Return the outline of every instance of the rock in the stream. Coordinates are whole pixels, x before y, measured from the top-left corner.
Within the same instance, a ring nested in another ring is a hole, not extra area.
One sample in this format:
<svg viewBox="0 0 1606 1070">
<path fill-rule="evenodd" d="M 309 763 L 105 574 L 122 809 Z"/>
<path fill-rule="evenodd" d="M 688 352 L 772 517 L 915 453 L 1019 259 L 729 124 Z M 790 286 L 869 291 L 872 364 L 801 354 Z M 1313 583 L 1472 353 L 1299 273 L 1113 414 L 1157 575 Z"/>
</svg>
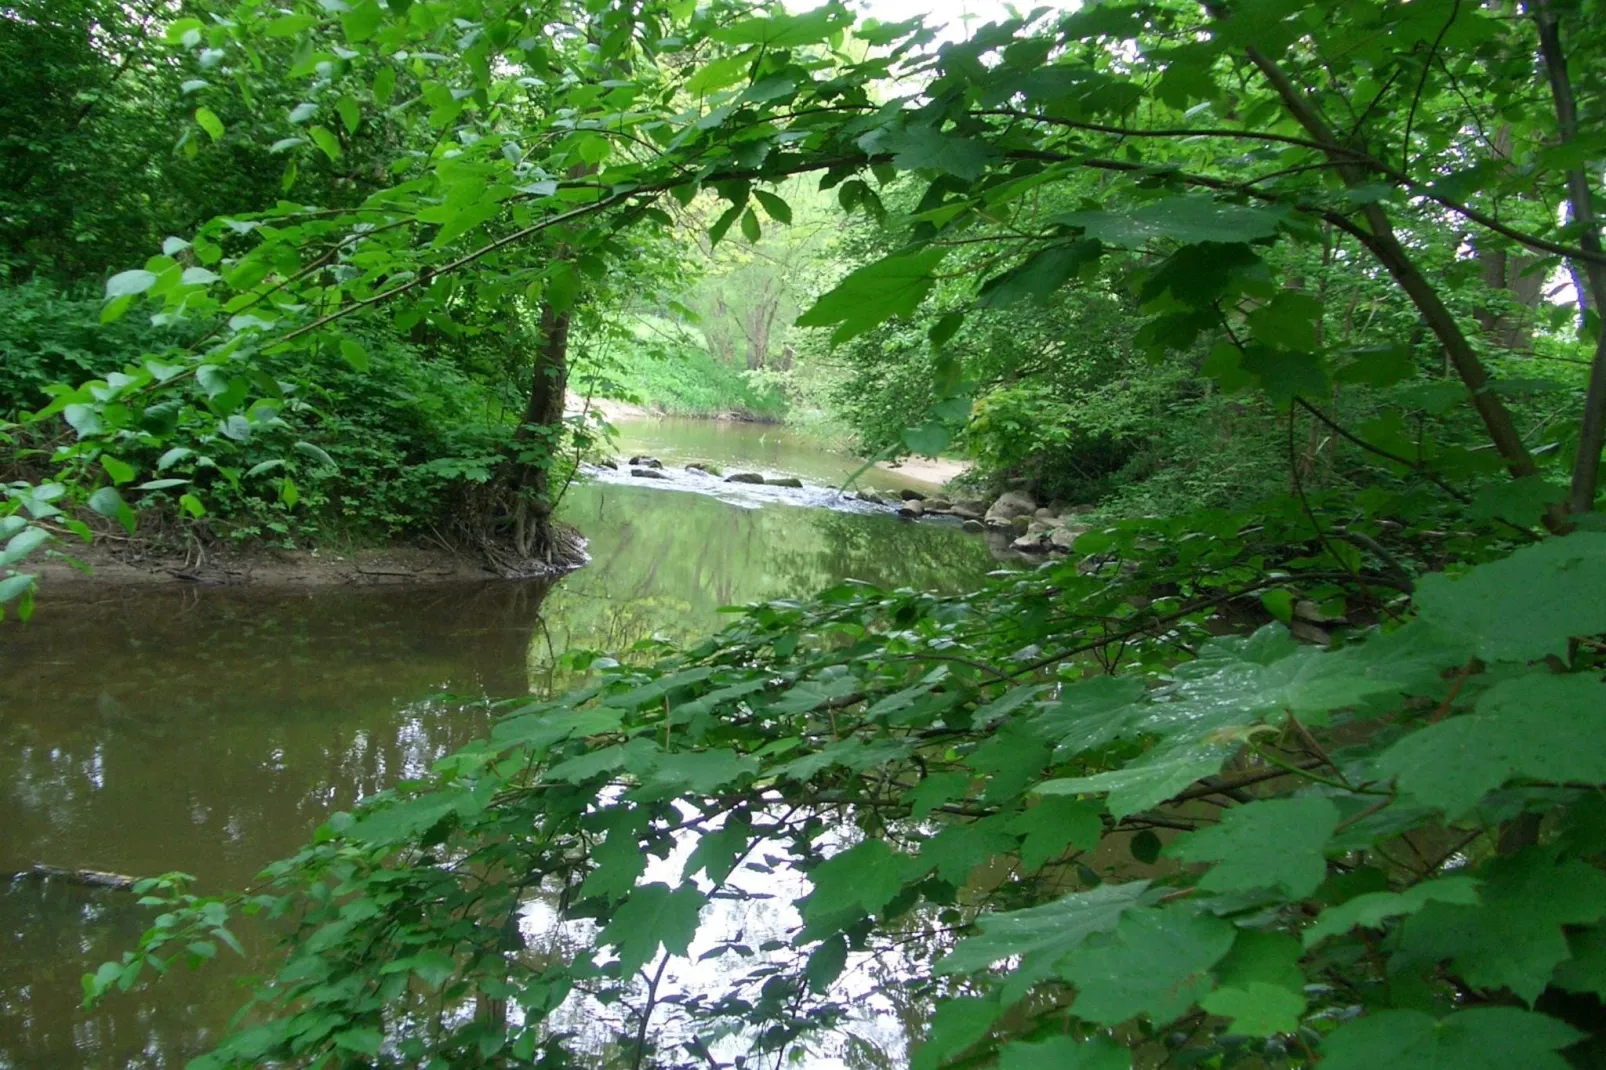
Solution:
<svg viewBox="0 0 1606 1070">
<path fill-rule="evenodd" d="M 597 461 L 598 466 L 617 471 L 619 469 L 619 465 L 617 461 L 611 458 L 602 458 Z"/>
<path fill-rule="evenodd" d="M 658 479 L 667 479 L 670 477 L 660 469 L 641 467 L 631 467 L 630 472 L 631 476 L 639 478 Z"/>
<path fill-rule="evenodd" d="M 987 527 L 980 520 L 973 518 L 965 518 L 961 525 L 961 529 L 966 532 L 974 534 L 986 533 Z"/>
<path fill-rule="evenodd" d="M 723 476 L 723 472 L 718 466 L 711 463 L 703 462 L 694 462 L 686 465 L 686 470 L 691 471 L 700 472 L 711 476 L 718 477 Z"/>
<path fill-rule="evenodd" d="M 985 509 L 977 510 L 969 508 L 963 503 L 955 503 L 949 511 L 951 515 L 966 521 L 974 520 L 979 522 L 984 514 Z"/>
<path fill-rule="evenodd" d="M 1017 551 L 1029 553 L 1042 553 L 1048 550 L 1049 544 L 1042 536 L 1033 533 L 1022 535 L 1010 543 L 1011 548 Z"/>
<path fill-rule="evenodd" d="M 767 478 L 763 480 L 765 485 L 797 489 L 801 489 L 803 485 L 802 481 L 798 478 L 794 476 L 782 476 L 784 477 Z"/>
<path fill-rule="evenodd" d="M 762 474 L 753 472 L 737 472 L 725 477 L 725 482 L 732 483 L 755 484 L 763 484 L 765 480 Z"/>
<path fill-rule="evenodd" d="M 1009 519 L 1008 524 L 1008 528 L 1018 535 L 1025 535 L 1030 531 L 1031 525 L 1031 518 L 1025 515 L 1018 515 Z"/>
<path fill-rule="evenodd" d="M 870 504 L 879 505 L 883 505 L 886 503 L 884 497 L 876 491 L 868 489 L 862 489 L 857 492 L 857 499 Z"/>
<path fill-rule="evenodd" d="M 1088 529 L 1084 526 L 1074 526 L 1066 525 L 1055 528 L 1049 535 L 1049 544 L 1052 549 L 1060 551 L 1069 551 L 1078 536 Z"/>
<path fill-rule="evenodd" d="M 629 465 L 655 469 L 663 469 L 662 462 L 656 458 L 643 455 L 639 455 L 629 458 Z"/>
<path fill-rule="evenodd" d="M 900 498 L 905 501 L 924 501 L 926 497 L 923 493 L 910 489 L 904 489 L 899 492 Z"/>
<path fill-rule="evenodd" d="M 1018 517 L 1031 517 L 1035 512 L 1037 507 L 1035 502 L 1031 497 L 1020 491 L 1008 491 L 1000 496 L 986 511 L 985 519 L 990 522 L 998 521 L 1008 523 Z"/>
<path fill-rule="evenodd" d="M 921 517 L 925 511 L 922 502 L 918 499 L 911 499 L 903 502 L 897 509 L 897 514 L 901 517 L 913 519 Z"/>
<path fill-rule="evenodd" d="M 954 505 L 949 501 L 942 498 L 929 498 L 922 503 L 925 511 L 929 513 L 947 513 L 952 511 Z"/>
</svg>

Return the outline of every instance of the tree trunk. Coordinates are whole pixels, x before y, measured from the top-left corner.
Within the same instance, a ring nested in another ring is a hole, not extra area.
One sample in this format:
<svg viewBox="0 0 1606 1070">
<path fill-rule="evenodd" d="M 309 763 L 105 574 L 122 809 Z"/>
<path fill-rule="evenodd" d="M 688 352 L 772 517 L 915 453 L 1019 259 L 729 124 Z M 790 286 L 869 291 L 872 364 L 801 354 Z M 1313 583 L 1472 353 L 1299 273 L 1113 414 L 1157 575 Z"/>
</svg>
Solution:
<svg viewBox="0 0 1606 1070">
<path fill-rule="evenodd" d="M 536 353 L 526 410 L 515 436 L 515 472 L 513 483 L 517 490 L 516 517 L 516 542 L 519 553 L 526 558 L 541 558 L 551 565 L 556 541 L 553 531 L 550 472 L 561 433 L 567 381 L 567 354 L 571 312 L 557 312 L 549 302 L 543 302 L 541 313 L 541 343 Z"/>
</svg>

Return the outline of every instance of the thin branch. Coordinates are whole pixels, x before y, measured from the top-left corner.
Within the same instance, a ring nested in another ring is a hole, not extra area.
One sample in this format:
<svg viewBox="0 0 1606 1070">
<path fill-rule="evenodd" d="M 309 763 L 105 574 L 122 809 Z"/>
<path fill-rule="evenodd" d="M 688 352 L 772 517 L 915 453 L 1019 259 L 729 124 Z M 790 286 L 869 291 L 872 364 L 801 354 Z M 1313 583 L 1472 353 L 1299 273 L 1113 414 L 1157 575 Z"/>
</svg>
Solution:
<svg viewBox="0 0 1606 1070">
<path fill-rule="evenodd" d="M 1606 330 L 1598 334 L 1579 432 L 1579 444 L 1572 477 L 1570 503 L 1573 513 L 1592 512 L 1598 485 L 1601 454 L 1606 442 Z M 1533 10 L 1545 70 L 1554 100 L 1558 132 L 1562 146 L 1572 143 L 1578 135 L 1577 107 L 1560 37 L 1559 17 L 1551 0 L 1534 0 Z M 1600 254 L 1602 246 L 1588 174 L 1581 163 L 1567 170 L 1566 181 L 1573 223 L 1580 228 L 1579 242 L 1585 250 Z M 1606 309 L 1606 269 L 1591 256 L 1582 267 L 1596 310 Z"/>
<path fill-rule="evenodd" d="M 1436 55 L 1446 35 L 1458 16 L 1461 0 L 1453 0 L 1450 15 L 1433 41 L 1423 65 L 1422 73 L 1407 115 L 1402 142 L 1402 173 L 1409 174 L 1411 133 L 1417 111 Z"/>
</svg>

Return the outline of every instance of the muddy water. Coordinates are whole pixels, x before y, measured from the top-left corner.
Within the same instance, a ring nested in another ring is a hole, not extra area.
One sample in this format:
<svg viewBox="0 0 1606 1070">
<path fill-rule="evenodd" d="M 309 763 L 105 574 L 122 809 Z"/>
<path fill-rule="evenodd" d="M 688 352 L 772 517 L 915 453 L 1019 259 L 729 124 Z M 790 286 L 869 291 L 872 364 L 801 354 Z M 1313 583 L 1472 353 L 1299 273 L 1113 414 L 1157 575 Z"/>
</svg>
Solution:
<svg viewBox="0 0 1606 1070">
<path fill-rule="evenodd" d="M 327 813 L 426 768 L 484 728 L 477 700 L 542 689 L 552 655 L 572 646 L 618 648 L 650 634 L 685 638 L 720 626 L 719 606 L 799 593 L 848 576 L 890 586 L 963 587 L 994 566 L 983 543 L 950 527 L 903 524 L 887 516 L 727 501 L 643 486 L 596 485 L 571 488 L 562 512 L 591 539 L 592 564 L 549 587 L 534 583 L 270 593 L 217 588 L 143 589 L 68 603 L 46 597 L 33 623 L 0 623 L 0 873 L 22 870 L 36 862 L 144 875 L 179 869 L 197 876 L 202 891 L 242 885 L 265 863 L 294 850 Z M 249 964 L 225 963 L 107 1003 L 91 1014 L 77 1010 L 80 975 L 133 941 L 149 917 L 126 895 L 28 879 L 0 883 L 0 1068 L 179 1067 L 219 1034 L 243 996 L 235 984 Z M 816 478 L 851 461 L 814 458 Z"/>
</svg>

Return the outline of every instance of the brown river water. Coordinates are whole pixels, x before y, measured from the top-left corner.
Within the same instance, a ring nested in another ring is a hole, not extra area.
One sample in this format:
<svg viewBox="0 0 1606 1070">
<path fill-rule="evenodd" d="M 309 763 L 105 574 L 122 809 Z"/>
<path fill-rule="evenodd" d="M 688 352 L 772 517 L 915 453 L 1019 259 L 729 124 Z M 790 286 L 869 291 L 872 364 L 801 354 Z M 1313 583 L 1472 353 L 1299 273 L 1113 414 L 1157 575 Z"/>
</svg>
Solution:
<svg viewBox="0 0 1606 1070">
<path fill-rule="evenodd" d="M 479 701 L 547 689 L 551 657 L 569 648 L 618 649 L 652 634 L 683 640 L 719 628 L 722 606 L 806 593 L 842 579 L 953 590 L 971 585 L 995 566 L 984 542 L 949 525 L 902 523 L 884 512 L 832 504 L 830 487 L 858 466 L 850 459 L 809 449 L 779 428 L 655 420 L 625 427 L 621 451 L 653 452 L 670 468 L 694 460 L 799 476 L 815 486 L 794 497 L 730 494 L 718 487 L 633 485 L 626 477 L 570 488 L 561 511 L 590 541 L 591 564 L 557 581 L 281 591 L 177 586 L 44 594 L 32 623 L 0 622 L 0 874 L 39 864 L 144 875 L 177 870 L 195 875 L 202 893 L 247 884 L 263 865 L 293 851 L 330 812 L 428 769 L 433 761 L 477 736 L 487 725 Z M 91 890 L 57 881 L 0 880 L 0 1068 L 178 1067 L 217 1039 L 242 1001 L 252 962 L 229 955 L 194 976 L 179 976 L 81 1011 L 80 975 L 134 943 L 150 916 L 127 892 Z M 911 484 L 896 472 L 865 477 L 883 490 Z M 246 933 L 249 953 L 265 942 Z"/>
</svg>

